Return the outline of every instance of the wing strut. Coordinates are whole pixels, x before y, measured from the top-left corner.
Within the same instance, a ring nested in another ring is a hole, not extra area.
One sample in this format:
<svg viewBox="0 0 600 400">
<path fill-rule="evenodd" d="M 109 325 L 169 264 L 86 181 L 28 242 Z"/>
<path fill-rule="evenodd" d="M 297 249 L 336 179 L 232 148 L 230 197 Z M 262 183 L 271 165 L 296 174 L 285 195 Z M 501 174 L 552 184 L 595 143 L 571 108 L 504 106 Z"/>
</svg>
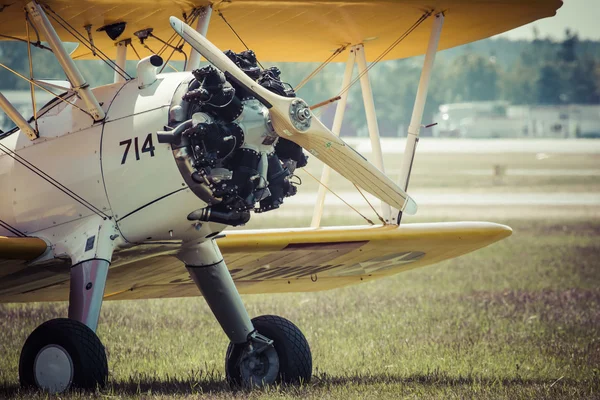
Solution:
<svg viewBox="0 0 600 400">
<path fill-rule="evenodd" d="M 88 110 L 95 121 L 99 121 L 105 119 L 105 114 L 98 101 L 71 58 L 65 49 L 57 33 L 50 22 L 43 8 L 35 1 L 32 1 L 25 6 L 29 14 L 32 18 L 32 21 L 36 28 L 42 32 L 51 48 L 57 60 L 63 69 L 73 88 L 86 104 Z"/>
<path fill-rule="evenodd" d="M 417 144 L 419 139 L 419 135 L 431 76 L 443 24 L 444 20 L 444 13 L 435 14 L 435 16 L 421 74 L 408 132 L 405 150 L 401 162 L 399 186 L 406 191 L 408 186 Z M 402 213 L 395 209 L 392 215 L 397 217 L 397 223 L 400 224 Z"/>
<path fill-rule="evenodd" d="M 366 113 L 367 123 L 374 158 L 373 161 L 375 166 L 382 172 L 384 172 L 383 158 L 372 90 L 368 74 L 365 51 L 363 44 L 351 46 L 342 83 L 341 94 L 337 107 L 332 128 L 332 132 L 339 136 L 344 116 L 351 79 L 355 64 L 357 64 L 364 105 Z M 319 227 L 323 213 L 325 196 L 330 175 L 330 167 L 324 164 L 319 189 L 311 223 L 311 227 L 315 228 Z M 391 209 L 389 205 L 382 201 L 381 204 L 383 219 L 389 223 L 391 220 Z"/>
<path fill-rule="evenodd" d="M 211 4 L 203 7 L 198 17 L 195 28 L 202 36 L 206 37 L 213 9 Z M 195 69 L 199 68 L 200 64 L 201 56 L 199 52 L 193 48 L 192 48 L 189 60 L 186 66 L 186 71 L 192 71 Z"/>
<path fill-rule="evenodd" d="M 373 159 L 374 164 L 381 172 L 385 173 L 384 168 L 382 151 L 380 137 L 375 108 L 372 90 L 368 73 L 364 45 L 361 44 L 356 47 L 356 56 L 362 94 L 366 115 L 368 129 L 371 143 Z M 389 223 L 391 215 L 391 206 L 381 200 L 381 206 L 383 219 Z"/>
<path fill-rule="evenodd" d="M 345 112 L 349 91 L 344 89 L 348 87 L 353 73 L 355 61 L 355 45 L 350 49 L 342 83 L 342 93 L 336 108 L 336 111 L 331 131 L 336 135 L 339 136 Z M 312 228 L 319 228 L 324 208 L 324 202 L 329 181 L 331 169 L 328 165 L 324 164 L 320 181 L 322 183 L 319 187 L 311 224 Z"/>
<path fill-rule="evenodd" d="M 126 39 L 121 41 L 116 44 L 116 56 L 115 63 L 117 67 L 114 72 L 114 83 L 126 82 L 126 77 L 119 71 L 125 71 L 126 66 L 127 54 L 127 46 L 131 43 L 131 39 Z"/>
<path fill-rule="evenodd" d="M 8 117 L 20 128 L 21 132 L 25 133 L 32 141 L 38 138 L 38 134 L 34 128 L 30 125 L 20 113 L 0 91 L 0 109 L 5 112 Z"/>
</svg>

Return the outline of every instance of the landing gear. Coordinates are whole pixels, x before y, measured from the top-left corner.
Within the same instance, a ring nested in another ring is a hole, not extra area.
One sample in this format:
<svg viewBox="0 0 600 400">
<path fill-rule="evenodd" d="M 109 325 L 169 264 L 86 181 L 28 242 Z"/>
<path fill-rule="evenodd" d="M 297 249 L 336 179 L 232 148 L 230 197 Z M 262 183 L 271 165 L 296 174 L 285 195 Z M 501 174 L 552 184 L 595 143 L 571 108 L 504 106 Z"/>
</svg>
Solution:
<svg viewBox="0 0 600 400">
<path fill-rule="evenodd" d="M 62 318 L 47 321 L 34 330 L 25 343 L 20 356 L 19 371 L 21 385 L 25 387 L 36 387 L 50 393 L 61 393 L 73 387 L 84 389 L 94 389 L 98 386 L 103 387 L 108 375 L 107 359 L 104 347 L 95 333 L 83 323 L 70 319 Z"/>
<path fill-rule="evenodd" d="M 225 368 L 227 379 L 232 386 L 240 386 L 245 387 L 262 386 L 275 383 L 292 384 L 305 383 L 309 382 L 312 374 L 312 355 L 307 341 L 302 333 L 293 323 L 279 316 L 266 315 L 251 319 L 255 329 L 262 335 L 271 339 L 272 343 L 261 348 L 256 348 L 252 341 L 242 344 L 230 343 L 227 351 Z"/>
<path fill-rule="evenodd" d="M 275 316 L 262 316 L 250 320 L 233 280 L 214 241 L 200 243 L 194 246 L 182 248 L 178 256 L 186 265 L 191 277 L 200 290 L 219 323 L 231 342 L 227 351 L 226 362 L 226 373 L 228 381 L 234 386 L 259 387 L 274 383 L 292 383 L 309 382 L 312 372 L 312 356 L 306 339 L 297 327 L 286 319 Z"/>
<path fill-rule="evenodd" d="M 53 319 L 44 323 L 34 330 L 25 342 L 20 356 L 19 369 L 21 386 L 37 388 L 53 394 L 65 392 L 71 388 L 86 389 L 94 389 L 105 386 L 108 376 L 107 358 L 104 347 L 95 332 L 97 327 L 113 248 L 114 228 L 110 221 L 99 221 L 95 219 L 89 221 L 90 226 L 78 237 L 82 242 L 73 242 L 86 252 L 82 255 L 74 250 L 72 254 L 79 255 L 82 259 L 72 258 L 74 264 L 70 270 L 70 285 L 68 318 Z"/>
</svg>

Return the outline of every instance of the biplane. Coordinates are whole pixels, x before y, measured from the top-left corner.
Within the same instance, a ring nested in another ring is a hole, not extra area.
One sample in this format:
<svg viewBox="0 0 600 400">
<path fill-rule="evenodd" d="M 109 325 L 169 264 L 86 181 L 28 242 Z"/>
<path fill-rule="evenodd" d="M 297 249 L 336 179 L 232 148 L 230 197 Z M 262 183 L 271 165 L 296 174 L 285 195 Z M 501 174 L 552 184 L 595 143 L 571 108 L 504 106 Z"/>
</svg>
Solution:
<svg viewBox="0 0 600 400">
<path fill-rule="evenodd" d="M 69 80 L 65 87 L 35 78 L 31 65 L 29 77 L 14 71 L 31 85 L 34 116 L 27 119 L 0 93 L 0 107 L 16 126 L 0 136 L 0 302 L 69 301 L 68 317 L 44 322 L 26 339 L 19 361 L 20 384 L 58 394 L 72 388 L 94 388 L 105 384 L 108 374 L 106 351 L 96 333 L 103 300 L 145 299 L 203 295 L 230 342 L 226 355 L 226 375 L 231 384 L 246 386 L 309 381 L 313 370 L 309 344 L 294 323 L 277 316 L 249 317 L 239 294 L 324 290 L 374 280 L 462 255 L 510 236 L 510 227 L 484 222 L 404 224 L 401 216 L 415 213 L 418 207 L 407 191 L 435 54 L 439 50 L 482 39 L 553 14 L 563 3 L 559 0 L 493 0 L 303 1 L 239 0 L 210 2 L 202 0 L 46 0 L 40 1 L 0 0 L 0 39 L 21 41 L 53 52 Z M 245 225 L 253 214 L 277 209 L 299 190 L 292 179 L 295 170 L 306 165 L 308 155 L 324 162 L 322 182 L 328 181 L 329 167 L 382 202 L 381 226 L 320 227 L 325 189 L 317 195 L 312 226 L 301 229 L 224 231 L 227 227 Z M 374 166 L 339 137 L 348 91 L 341 91 L 331 131 L 282 78 L 277 67 L 263 68 L 256 58 L 279 62 L 326 61 L 334 54 L 348 55 L 342 89 L 350 85 L 355 64 L 358 68 L 375 162 Z M 398 183 L 385 176 L 367 63 L 426 54 Z M 114 70 L 114 83 L 91 88 L 73 60 L 102 59 Z M 41 108 L 36 106 L 34 88 L 61 92 Z M 185 60 L 185 72 L 162 71 L 171 60 Z M 126 73 L 125 61 L 138 60 L 136 78 Z M 79 41 L 76 51 L 68 53 L 62 42 Z M 200 68 L 201 56 L 209 63 Z"/>
</svg>

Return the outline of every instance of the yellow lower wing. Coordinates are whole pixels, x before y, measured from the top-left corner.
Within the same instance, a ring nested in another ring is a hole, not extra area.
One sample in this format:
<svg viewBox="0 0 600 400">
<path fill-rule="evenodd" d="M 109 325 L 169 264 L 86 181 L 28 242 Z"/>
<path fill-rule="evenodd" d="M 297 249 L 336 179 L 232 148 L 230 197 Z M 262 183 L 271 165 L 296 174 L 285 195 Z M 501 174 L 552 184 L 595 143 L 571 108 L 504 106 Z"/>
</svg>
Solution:
<svg viewBox="0 0 600 400">
<path fill-rule="evenodd" d="M 433 223 L 429 224 L 407 224 L 398 228 L 394 226 L 246 231 L 233 231 L 217 241 L 232 275 L 241 293 L 274 293 L 324 290 L 368 281 L 453 258 L 483 247 L 509 236 L 512 231 L 508 226 L 489 223 Z M 116 253 L 110 270 L 105 295 L 107 300 L 200 296 L 199 292 L 183 265 L 174 255 L 179 245 L 174 242 L 139 246 Z M 24 290 L 20 289 L 21 282 L 11 285 L 11 275 L 0 276 L 0 302 L 67 300 L 69 291 L 68 268 L 55 268 L 53 274 L 42 274 L 39 268 L 29 275 L 19 271 Z"/>
<path fill-rule="evenodd" d="M 47 247 L 46 243 L 42 239 L 27 237 L 8 237 L 0 236 L 0 260 L 17 260 L 30 261 L 42 255 L 45 251 Z"/>
</svg>

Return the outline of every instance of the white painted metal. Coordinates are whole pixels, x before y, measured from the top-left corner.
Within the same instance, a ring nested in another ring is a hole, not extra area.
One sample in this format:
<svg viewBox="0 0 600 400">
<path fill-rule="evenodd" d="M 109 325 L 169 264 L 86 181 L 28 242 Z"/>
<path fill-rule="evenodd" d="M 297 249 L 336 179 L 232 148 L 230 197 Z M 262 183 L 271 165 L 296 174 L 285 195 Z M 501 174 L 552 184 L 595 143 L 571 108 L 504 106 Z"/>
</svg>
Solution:
<svg viewBox="0 0 600 400">
<path fill-rule="evenodd" d="M 125 82 L 126 78 L 123 75 L 126 67 L 127 53 L 127 46 L 131 39 L 129 39 L 118 42 L 116 45 L 117 51 L 115 63 L 119 69 L 114 71 L 114 82 L 117 83 L 121 82 Z"/>
<path fill-rule="evenodd" d="M 144 89 L 152 85 L 157 79 L 157 68 L 162 65 L 162 60 L 160 57 L 153 55 L 144 58 L 138 62 L 137 67 L 137 77 L 138 85 L 139 89 Z M 158 64 L 155 60 L 161 60 Z"/>
<path fill-rule="evenodd" d="M 52 88 L 57 89 L 64 92 L 65 91 L 72 91 L 71 83 L 69 81 L 65 80 L 53 80 L 47 79 L 39 80 L 35 79 L 34 82 L 42 86 L 44 86 L 48 88 Z"/>
<path fill-rule="evenodd" d="M 50 344 L 41 349 L 36 356 L 34 363 L 34 378 L 39 388 L 51 394 L 61 393 L 69 389 L 73 381 L 74 371 L 73 361 L 68 353 L 62 346 L 55 344 Z"/>
<path fill-rule="evenodd" d="M 64 102 L 54 101 L 52 105 L 46 106 L 38 113 L 39 139 L 31 141 L 23 135 L 13 134 L 0 140 L 0 185 L 3 193 L 0 197 L 0 207 L 4 221 L 29 234 L 71 222 L 95 214 L 91 211 L 21 164 L 16 162 L 2 150 L 4 146 L 32 164 L 101 210 L 110 214 L 110 208 L 104 187 L 100 162 L 100 145 L 103 126 L 96 124 L 89 118 L 74 107 Z M 108 108 L 123 84 L 113 84 L 94 89 L 94 95 L 104 103 L 103 107 Z M 74 95 L 67 100 L 83 106 L 83 101 Z M 49 236 L 50 241 L 54 243 L 59 237 Z"/>
<path fill-rule="evenodd" d="M 177 166 L 170 145 L 158 143 L 156 132 L 163 130 L 168 121 L 169 110 L 175 91 L 184 79 L 189 77 L 190 73 L 169 73 L 158 75 L 156 83 L 142 90 L 138 89 L 135 81 L 123 88 L 113 102 L 104 127 L 102 142 L 102 165 L 104 176 L 104 182 L 114 216 L 118 222 L 120 231 L 126 240 L 133 241 L 184 239 L 189 240 L 203 235 L 203 238 L 211 232 L 195 229 L 195 223 L 187 220 L 187 214 L 207 205 L 189 191 Z M 150 133 L 154 150 L 154 156 L 149 152 L 142 152 L 143 145 Z M 126 146 L 123 142 L 131 140 L 130 148 L 124 163 L 123 158 Z M 137 138 L 139 161 L 136 155 L 135 144 Z"/>
<path fill-rule="evenodd" d="M 191 77 L 190 73 L 184 72 L 174 73 L 157 74 L 157 84 L 144 89 L 139 89 L 136 81 L 130 81 L 125 84 L 126 85 L 118 94 L 115 98 L 110 109 L 107 113 L 106 122 L 114 121 L 137 114 L 148 112 L 155 109 L 165 107 L 170 107 L 174 93 L 178 86 L 187 78 Z M 167 122 L 166 118 L 163 125 Z M 164 129 L 164 126 L 159 129 Z"/>
<path fill-rule="evenodd" d="M 201 222 L 195 222 L 187 220 L 187 215 L 193 211 L 204 208 L 208 205 L 201 200 L 189 189 L 184 189 L 159 201 L 152 203 L 118 222 L 119 230 L 127 241 L 139 243 L 161 240 L 181 240 L 185 242 L 190 242 L 196 240 L 204 241 L 211 233 L 223 231 L 227 227 L 221 224 Z"/>
<path fill-rule="evenodd" d="M 213 9 L 211 4 L 207 6 L 203 7 L 198 17 L 195 29 L 202 35 L 206 37 Z M 201 59 L 201 55 L 196 50 L 192 48 L 191 52 L 185 71 L 192 71 L 195 69 L 199 68 L 200 63 Z"/>
<path fill-rule="evenodd" d="M 34 140 L 39 136 L 35 130 L 25 119 L 19 112 L 0 91 L 0 107 L 13 122 L 20 128 L 21 132 L 25 134 L 30 140 Z"/>
<path fill-rule="evenodd" d="M 17 154 L 102 210 L 108 210 L 109 206 L 103 184 L 99 150 L 102 126 L 96 126 L 78 133 L 64 136 L 59 140 L 40 137 L 33 146 L 22 147 L 20 142 L 29 141 L 21 135 L 12 135 L 0 142 L 11 149 L 19 149 Z M 0 187 L 4 193 L 0 197 L 0 208 L 8 223 L 19 227 L 18 229 L 26 233 L 31 233 L 88 216 L 93 215 L 91 211 L 24 166 L 14 160 L 0 150 Z M 59 129 L 61 121 L 66 120 L 58 115 L 52 118 Z M 64 124 L 61 128 L 67 130 L 69 125 Z"/>
<path fill-rule="evenodd" d="M 368 74 L 364 47 L 363 44 L 356 46 L 356 57 L 359 74 L 362 94 L 366 115 L 368 129 L 371 142 L 373 160 L 373 164 L 382 172 L 384 172 L 383 156 L 382 152 L 378 125 L 373 97 L 372 90 Z M 382 201 L 381 203 L 382 217 L 386 222 L 390 222 L 391 210 L 390 206 Z"/>
<path fill-rule="evenodd" d="M 431 74 L 445 16 L 441 13 L 436 15 L 433 23 L 430 37 L 422 71 L 419 83 L 410 124 L 408 130 L 407 140 L 403 157 L 401 163 L 399 182 L 399 186 L 406 191 L 408 186 L 411 171 L 421 126 L 424 109 L 426 101 Z M 394 209 L 394 217 L 397 218 L 398 212 Z"/>
<path fill-rule="evenodd" d="M 87 107 L 87 110 L 95 121 L 99 121 L 105 118 L 105 113 L 93 93 L 64 47 L 43 9 L 37 2 L 33 1 L 27 4 L 26 8 L 35 26 L 43 33 L 57 60 L 63 69 L 74 89 L 84 101 Z"/>
<path fill-rule="evenodd" d="M 348 87 L 353 73 L 356 55 L 356 45 L 350 48 L 342 82 L 340 99 L 337 104 L 336 111 L 331 131 L 335 134 L 339 136 L 341 129 L 345 112 L 349 92 Z M 323 214 L 325 198 L 327 191 L 326 187 L 329 183 L 331 169 L 328 165 L 324 165 L 320 181 L 322 183 L 319 187 L 311 224 L 311 227 L 315 228 L 319 227 Z"/>
</svg>

